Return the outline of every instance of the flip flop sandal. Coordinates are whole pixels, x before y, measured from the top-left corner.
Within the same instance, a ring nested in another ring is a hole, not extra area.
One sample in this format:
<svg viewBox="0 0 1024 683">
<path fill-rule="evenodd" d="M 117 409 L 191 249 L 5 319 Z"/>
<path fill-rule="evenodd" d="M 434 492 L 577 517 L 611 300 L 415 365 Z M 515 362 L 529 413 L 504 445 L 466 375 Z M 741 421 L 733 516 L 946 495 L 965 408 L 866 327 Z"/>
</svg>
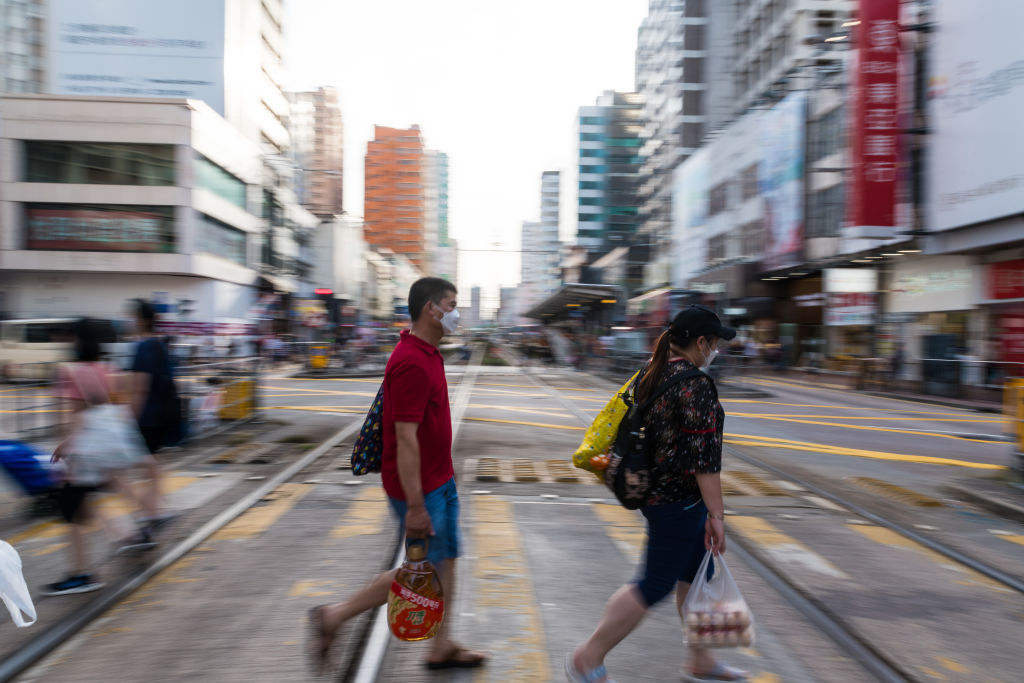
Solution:
<svg viewBox="0 0 1024 683">
<path fill-rule="evenodd" d="M 738 682 L 746 681 L 749 676 L 749 672 L 724 665 L 718 662 L 711 671 L 699 674 L 691 671 L 684 671 L 682 680 L 692 683 L 717 683 L 737 681 Z"/>
<path fill-rule="evenodd" d="M 607 674 L 606 667 L 602 665 L 588 672 L 581 672 L 576 669 L 573 660 L 573 652 L 571 651 L 565 656 L 565 672 L 567 679 L 573 683 L 596 683 L 602 679 L 606 679 L 606 683 L 615 683 L 615 681 L 606 678 Z"/>
<path fill-rule="evenodd" d="M 442 670 L 455 668 L 462 669 L 470 669 L 482 667 L 486 663 L 488 658 L 485 656 L 478 656 L 470 658 L 465 658 L 465 655 L 472 654 L 470 650 L 462 647 L 457 647 L 446 659 L 439 661 L 429 661 L 425 662 L 425 667 L 429 670 Z"/>
<path fill-rule="evenodd" d="M 330 652 L 334 637 L 327 634 L 323 620 L 323 610 L 327 605 L 320 605 L 310 609 L 308 613 L 308 643 L 307 647 L 309 658 L 310 667 L 313 673 L 319 675 L 327 669 L 330 663 Z"/>
</svg>

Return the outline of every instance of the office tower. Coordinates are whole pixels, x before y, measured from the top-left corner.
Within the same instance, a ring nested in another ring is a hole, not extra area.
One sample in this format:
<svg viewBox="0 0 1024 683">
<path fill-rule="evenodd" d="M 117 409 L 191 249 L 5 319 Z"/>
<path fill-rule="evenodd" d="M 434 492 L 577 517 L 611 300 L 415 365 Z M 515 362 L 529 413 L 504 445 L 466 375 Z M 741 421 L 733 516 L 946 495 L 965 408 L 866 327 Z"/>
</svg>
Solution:
<svg viewBox="0 0 1024 683">
<path fill-rule="evenodd" d="M 365 162 L 364 211 L 364 229 L 367 243 L 372 246 L 385 247 L 408 258 L 416 268 L 423 268 L 426 250 L 424 216 L 425 211 L 424 170 L 424 148 L 418 124 L 407 129 L 397 129 L 376 125 L 374 140 L 369 142 Z"/>
<path fill-rule="evenodd" d="M 343 122 L 336 91 L 328 86 L 312 91 L 288 93 L 290 108 L 288 126 L 291 139 L 291 154 L 297 165 L 296 193 L 299 202 L 317 216 L 337 215 L 343 213 Z"/>
</svg>

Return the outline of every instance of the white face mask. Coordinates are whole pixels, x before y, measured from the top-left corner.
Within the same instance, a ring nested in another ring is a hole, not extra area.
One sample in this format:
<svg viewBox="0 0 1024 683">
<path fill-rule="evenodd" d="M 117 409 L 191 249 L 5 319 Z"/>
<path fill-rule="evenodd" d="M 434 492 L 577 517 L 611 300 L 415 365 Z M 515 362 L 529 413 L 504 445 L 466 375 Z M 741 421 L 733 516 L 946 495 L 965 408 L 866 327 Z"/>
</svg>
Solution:
<svg viewBox="0 0 1024 683">
<path fill-rule="evenodd" d="M 719 354 L 717 347 L 713 347 L 705 357 L 705 362 L 698 368 L 703 372 L 707 373 L 712 363 Z"/>
<path fill-rule="evenodd" d="M 452 334 L 456 331 L 460 319 L 460 315 L 457 309 L 445 312 L 442 310 L 443 314 L 439 321 L 446 334 Z"/>
</svg>

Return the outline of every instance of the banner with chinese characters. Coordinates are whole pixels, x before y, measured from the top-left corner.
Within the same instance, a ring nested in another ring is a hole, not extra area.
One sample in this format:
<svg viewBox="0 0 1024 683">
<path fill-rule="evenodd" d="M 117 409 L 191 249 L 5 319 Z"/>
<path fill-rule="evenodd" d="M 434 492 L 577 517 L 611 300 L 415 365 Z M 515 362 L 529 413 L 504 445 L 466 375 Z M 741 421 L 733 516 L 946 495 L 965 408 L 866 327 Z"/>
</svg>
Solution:
<svg viewBox="0 0 1024 683">
<path fill-rule="evenodd" d="M 852 141 L 853 170 L 849 209 L 850 225 L 868 234 L 863 228 L 893 228 L 896 224 L 896 190 L 899 155 L 899 59 L 900 55 L 899 0 L 859 0 L 860 25 L 856 29 L 857 57 L 855 61 L 854 92 L 852 103 Z"/>
<path fill-rule="evenodd" d="M 825 313 L 825 326 L 861 326 L 874 324 L 876 311 L 876 294 L 872 292 L 840 292 L 828 294 L 828 307 Z"/>
</svg>

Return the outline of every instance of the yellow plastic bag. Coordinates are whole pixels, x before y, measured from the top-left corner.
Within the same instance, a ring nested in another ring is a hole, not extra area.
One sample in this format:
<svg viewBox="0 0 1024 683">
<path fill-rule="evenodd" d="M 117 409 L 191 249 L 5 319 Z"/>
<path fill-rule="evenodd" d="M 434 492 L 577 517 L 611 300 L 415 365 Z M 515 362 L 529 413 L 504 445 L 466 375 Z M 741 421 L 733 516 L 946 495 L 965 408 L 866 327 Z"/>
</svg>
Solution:
<svg viewBox="0 0 1024 683">
<path fill-rule="evenodd" d="M 617 434 L 619 426 L 629 407 L 622 398 L 641 371 L 637 371 L 622 387 L 605 406 L 591 425 L 586 431 L 582 442 L 573 455 L 572 462 L 575 467 L 589 471 L 599 475 L 603 467 L 596 467 L 592 459 L 596 456 L 607 454 L 613 444 Z"/>
</svg>

